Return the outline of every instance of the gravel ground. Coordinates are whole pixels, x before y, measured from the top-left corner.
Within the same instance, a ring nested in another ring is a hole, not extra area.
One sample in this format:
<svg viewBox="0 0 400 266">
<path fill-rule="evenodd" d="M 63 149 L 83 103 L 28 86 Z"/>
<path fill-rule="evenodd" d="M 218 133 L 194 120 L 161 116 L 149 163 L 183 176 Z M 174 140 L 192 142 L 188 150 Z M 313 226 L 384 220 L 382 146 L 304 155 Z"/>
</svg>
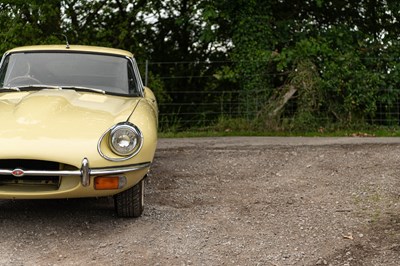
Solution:
<svg viewBox="0 0 400 266">
<path fill-rule="evenodd" d="M 143 217 L 136 219 L 117 219 L 113 213 L 113 202 L 110 198 L 39 201 L 0 201 L 1 240 L 0 249 L 0 265 L 350 265 L 400 265 L 400 192 L 399 184 L 400 138 L 306 138 L 238 137 L 233 138 L 161 139 L 151 174 L 146 181 L 146 205 Z"/>
</svg>

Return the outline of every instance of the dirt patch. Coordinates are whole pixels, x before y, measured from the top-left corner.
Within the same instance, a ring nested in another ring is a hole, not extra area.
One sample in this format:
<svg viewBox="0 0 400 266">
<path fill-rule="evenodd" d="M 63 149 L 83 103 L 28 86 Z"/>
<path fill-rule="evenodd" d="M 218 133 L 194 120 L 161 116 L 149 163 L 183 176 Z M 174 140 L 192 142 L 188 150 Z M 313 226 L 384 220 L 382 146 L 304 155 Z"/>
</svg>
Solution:
<svg viewBox="0 0 400 266">
<path fill-rule="evenodd" d="M 400 142 L 395 139 L 372 139 L 349 138 L 343 139 L 293 138 L 211 138 L 207 139 L 176 139 L 161 140 L 151 174 L 146 181 L 146 208 L 143 216 L 138 219 L 117 219 L 113 213 L 113 201 L 109 198 L 96 199 L 43 201 L 0 201 L 1 232 L 0 265 L 227 265 L 397 265 L 400 260 L 400 218 L 399 159 Z"/>
</svg>

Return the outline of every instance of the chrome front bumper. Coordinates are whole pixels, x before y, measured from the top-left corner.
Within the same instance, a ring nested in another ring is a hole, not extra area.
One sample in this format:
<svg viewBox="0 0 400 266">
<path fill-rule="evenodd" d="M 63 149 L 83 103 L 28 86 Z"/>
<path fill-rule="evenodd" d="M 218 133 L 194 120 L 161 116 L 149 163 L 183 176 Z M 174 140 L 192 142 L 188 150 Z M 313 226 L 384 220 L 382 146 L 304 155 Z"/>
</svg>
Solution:
<svg viewBox="0 0 400 266">
<path fill-rule="evenodd" d="M 30 176 L 80 176 L 82 186 L 86 187 L 90 185 L 90 177 L 93 176 L 106 175 L 121 174 L 127 172 L 135 171 L 140 170 L 146 168 L 150 166 L 151 162 L 146 162 L 138 164 L 121 166 L 116 167 L 100 168 L 90 168 L 88 158 L 83 158 L 82 163 L 80 170 L 27 170 L 18 168 L 14 169 L 0 169 L 0 175 L 9 175 L 17 177 Z"/>
</svg>

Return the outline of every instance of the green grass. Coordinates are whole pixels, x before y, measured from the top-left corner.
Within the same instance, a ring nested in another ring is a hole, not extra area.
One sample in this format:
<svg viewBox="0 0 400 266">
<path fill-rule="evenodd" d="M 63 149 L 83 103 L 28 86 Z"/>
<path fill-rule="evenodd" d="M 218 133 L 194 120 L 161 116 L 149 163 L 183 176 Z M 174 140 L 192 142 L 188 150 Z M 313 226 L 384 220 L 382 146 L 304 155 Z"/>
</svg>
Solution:
<svg viewBox="0 0 400 266">
<path fill-rule="evenodd" d="M 159 137 L 164 138 L 172 138 L 195 137 L 215 137 L 238 136 L 281 136 L 292 137 L 296 136 L 311 137 L 400 137 L 400 130 L 395 132 L 388 130 L 389 131 L 381 130 L 374 131 L 368 130 L 364 131 L 356 130 L 340 130 L 332 132 L 323 132 L 325 133 L 317 132 L 271 132 L 249 131 L 232 131 L 226 132 L 222 131 L 197 131 L 194 129 L 190 129 L 192 130 L 188 130 L 177 132 L 159 132 Z"/>
<path fill-rule="evenodd" d="M 316 137 L 400 137 L 400 127 L 392 128 L 394 127 L 376 127 L 363 130 L 359 128 L 353 129 L 324 130 L 312 131 L 272 131 L 250 130 L 219 130 L 212 128 L 195 128 L 179 131 L 159 132 L 159 137 L 164 138 L 200 137 L 215 137 L 238 136 L 286 136 L 288 137 L 293 136 Z"/>
<path fill-rule="evenodd" d="M 213 137 L 236 136 L 295 136 L 318 137 L 400 137 L 400 126 L 379 126 L 364 124 L 355 124 L 349 125 L 335 124 L 331 124 L 324 126 L 315 125 L 307 127 L 302 126 L 296 129 L 293 125 L 275 124 L 272 123 L 267 125 L 256 121 L 250 121 L 240 118 L 232 119 L 222 117 L 212 125 L 202 127 L 182 128 L 173 123 L 174 126 L 167 128 L 163 128 L 158 135 L 163 138 L 198 137 Z"/>
</svg>

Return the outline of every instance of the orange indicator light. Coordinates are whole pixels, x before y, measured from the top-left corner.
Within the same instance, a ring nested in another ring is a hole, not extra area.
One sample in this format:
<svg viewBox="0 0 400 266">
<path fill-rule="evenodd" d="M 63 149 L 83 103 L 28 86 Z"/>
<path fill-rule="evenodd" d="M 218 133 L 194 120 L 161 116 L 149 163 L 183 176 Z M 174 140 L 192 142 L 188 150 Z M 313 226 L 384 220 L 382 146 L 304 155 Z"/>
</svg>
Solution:
<svg viewBox="0 0 400 266">
<path fill-rule="evenodd" d="M 119 176 L 99 176 L 94 178 L 94 188 L 97 190 L 109 190 L 122 188 L 125 182 L 119 182 L 122 181 Z"/>
</svg>

